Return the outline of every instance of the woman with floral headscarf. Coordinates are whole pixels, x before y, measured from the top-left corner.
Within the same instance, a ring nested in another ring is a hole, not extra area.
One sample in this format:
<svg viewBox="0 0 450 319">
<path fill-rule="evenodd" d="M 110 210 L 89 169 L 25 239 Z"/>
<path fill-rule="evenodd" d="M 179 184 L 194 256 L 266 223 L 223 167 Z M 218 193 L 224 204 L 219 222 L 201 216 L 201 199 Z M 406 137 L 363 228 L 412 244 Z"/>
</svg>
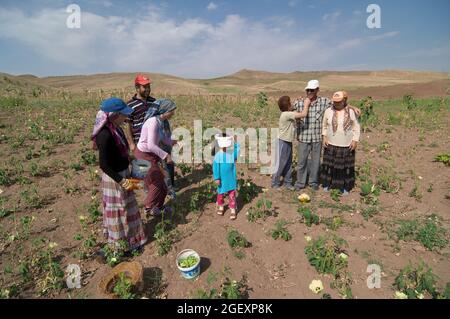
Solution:
<svg viewBox="0 0 450 319">
<path fill-rule="evenodd" d="M 347 101 L 348 97 L 346 92 L 340 91 L 333 94 L 333 106 L 325 111 L 323 122 L 323 143 L 325 148 L 321 173 L 321 181 L 325 191 L 332 189 L 338 189 L 345 197 L 354 188 L 355 182 L 355 160 L 356 150 L 360 137 L 360 126 L 356 115 L 353 109 L 348 106 Z"/>
<path fill-rule="evenodd" d="M 169 100 L 161 100 L 154 102 L 159 104 L 158 110 L 149 110 L 141 132 L 141 136 L 134 154 L 137 159 L 141 160 L 145 160 L 151 163 L 151 167 L 144 180 L 147 191 L 147 195 L 145 201 L 145 207 L 146 213 L 155 217 L 171 209 L 164 205 L 166 197 L 168 193 L 168 188 L 166 182 L 166 173 L 164 169 L 163 161 L 169 165 L 174 165 L 168 148 L 165 151 L 163 145 L 172 146 L 176 144 L 167 133 L 167 127 L 165 123 L 174 115 L 177 107 L 173 101 Z"/>
<path fill-rule="evenodd" d="M 99 158 L 100 166 L 103 172 L 102 179 L 103 205 L 103 233 L 108 242 L 116 248 L 121 247 L 121 242 L 126 242 L 128 251 L 138 250 L 147 242 L 147 238 L 145 234 L 135 196 L 133 191 L 134 187 L 133 183 L 130 179 L 129 163 L 129 147 L 124 133 L 120 126 L 128 117 L 134 111 L 121 100 L 116 98 L 106 99 L 102 104 L 101 108 L 97 115 L 92 136 L 92 140 L 94 144 L 94 148 L 99 151 Z"/>
</svg>

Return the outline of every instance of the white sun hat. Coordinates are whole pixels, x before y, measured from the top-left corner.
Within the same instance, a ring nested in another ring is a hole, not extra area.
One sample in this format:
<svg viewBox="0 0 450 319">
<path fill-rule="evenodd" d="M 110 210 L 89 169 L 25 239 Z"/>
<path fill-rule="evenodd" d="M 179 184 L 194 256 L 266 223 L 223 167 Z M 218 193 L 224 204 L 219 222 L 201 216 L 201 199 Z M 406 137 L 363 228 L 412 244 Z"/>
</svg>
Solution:
<svg viewBox="0 0 450 319">
<path fill-rule="evenodd" d="M 320 87 L 320 84 L 318 80 L 311 80 L 310 82 L 309 80 L 307 87 L 304 89 L 307 90 L 309 89 L 314 90 Z"/>
<path fill-rule="evenodd" d="M 233 137 L 228 137 L 230 136 L 224 137 L 221 135 L 223 134 L 217 134 L 216 136 L 215 134 L 215 139 L 216 139 L 220 148 L 227 148 L 232 146 L 233 144 Z"/>
</svg>

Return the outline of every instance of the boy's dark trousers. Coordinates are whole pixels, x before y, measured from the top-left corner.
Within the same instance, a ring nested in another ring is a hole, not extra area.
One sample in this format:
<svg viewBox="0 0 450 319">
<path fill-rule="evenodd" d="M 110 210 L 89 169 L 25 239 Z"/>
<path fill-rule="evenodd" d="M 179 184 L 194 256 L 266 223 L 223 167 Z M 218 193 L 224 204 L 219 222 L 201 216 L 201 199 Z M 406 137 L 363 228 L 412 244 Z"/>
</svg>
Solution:
<svg viewBox="0 0 450 319">
<path fill-rule="evenodd" d="M 287 142 L 283 140 L 279 139 L 278 142 L 279 143 L 278 148 L 278 154 L 277 161 L 276 170 L 272 177 L 272 187 L 281 187 L 280 181 L 280 177 L 284 177 L 284 186 L 287 187 L 292 186 L 292 163 L 293 147 L 291 142 Z"/>
</svg>

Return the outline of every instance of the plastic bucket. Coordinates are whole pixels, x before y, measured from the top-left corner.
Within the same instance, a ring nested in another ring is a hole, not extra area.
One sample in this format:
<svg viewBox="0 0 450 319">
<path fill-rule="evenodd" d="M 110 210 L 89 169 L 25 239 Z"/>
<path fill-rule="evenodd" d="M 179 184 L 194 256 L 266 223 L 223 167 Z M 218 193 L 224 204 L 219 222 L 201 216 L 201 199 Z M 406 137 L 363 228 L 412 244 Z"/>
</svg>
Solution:
<svg viewBox="0 0 450 319">
<path fill-rule="evenodd" d="M 191 249 L 187 249 L 179 253 L 176 259 L 177 266 L 183 278 L 191 280 L 196 278 L 199 276 L 200 272 L 200 263 L 201 259 L 198 253 Z M 198 262 L 193 266 L 189 268 L 183 268 L 179 265 L 179 261 L 186 258 L 191 257 L 189 256 L 193 256 L 197 258 Z"/>
<path fill-rule="evenodd" d="M 138 179 L 143 180 L 146 176 L 151 167 L 152 166 L 150 162 L 145 160 L 133 160 L 131 164 L 132 164 L 132 171 L 131 173 L 132 177 Z"/>
</svg>

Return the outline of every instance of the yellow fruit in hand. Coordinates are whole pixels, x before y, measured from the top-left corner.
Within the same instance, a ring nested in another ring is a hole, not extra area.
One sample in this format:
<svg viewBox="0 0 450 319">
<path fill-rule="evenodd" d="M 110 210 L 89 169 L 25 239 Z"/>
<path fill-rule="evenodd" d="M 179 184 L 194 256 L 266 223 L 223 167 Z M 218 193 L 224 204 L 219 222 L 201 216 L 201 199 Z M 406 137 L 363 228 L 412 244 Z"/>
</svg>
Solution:
<svg viewBox="0 0 450 319">
<path fill-rule="evenodd" d="M 311 200 L 310 196 L 306 194 L 303 194 L 299 196 L 298 199 L 301 203 L 309 203 Z"/>
</svg>

